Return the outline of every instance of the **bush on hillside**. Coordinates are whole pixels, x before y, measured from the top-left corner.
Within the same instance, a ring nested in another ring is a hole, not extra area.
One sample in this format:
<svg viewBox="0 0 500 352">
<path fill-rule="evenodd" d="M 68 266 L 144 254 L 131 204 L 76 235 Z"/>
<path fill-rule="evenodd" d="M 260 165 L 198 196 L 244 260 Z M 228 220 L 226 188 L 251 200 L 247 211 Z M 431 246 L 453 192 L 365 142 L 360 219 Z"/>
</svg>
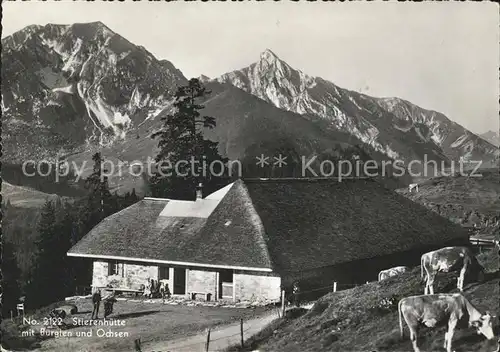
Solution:
<svg viewBox="0 0 500 352">
<path fill-rule="evenodd" d="M 36 337 L 32 336 L 28 337 L 24 336 L 21 336 L 22 328 L 14 322 L 7 319 L 5 319 L 0 323 L 1 341 L 2 347 L 7 349 L 20 350 L 24 350 L 28 349 L 32 350 L 34 348 L 39 347 L 37 341 Z"/>
</svg>

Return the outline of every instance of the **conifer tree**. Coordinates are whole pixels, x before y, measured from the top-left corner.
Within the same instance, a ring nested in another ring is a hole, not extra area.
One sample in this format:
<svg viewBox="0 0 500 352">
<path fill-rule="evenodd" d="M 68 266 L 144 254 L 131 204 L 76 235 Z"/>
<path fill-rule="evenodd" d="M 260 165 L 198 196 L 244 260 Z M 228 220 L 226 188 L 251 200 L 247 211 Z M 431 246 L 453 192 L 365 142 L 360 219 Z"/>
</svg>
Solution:
<svg viewBox="0 0 500 352">
<path fill-rule="evenodd" d="M 63 298 L 68 293 L 64 286 L 60 285 L 68 280 L 68 270 L 66 254 L 70 247 L 70 234 L 65 231 L 56 220 L 57 218 L 55 206 L 51 201 L 47 201 L 42 208 L 41 215 L 38 225 L 38 239 L 35 241 L 38 252 L 30 284 L 28 287 L 27 304 L 32 307 L 36 307 L 50 303 Z"/>
<path fill-rule="evenodd" d="M 117 209 L 112 209 L 111 198 L 111 194 L 109 191 L 108 181 L 107 176 L 103 176 L 103 168 L 102 170 L 103 159 L 100 153 L 95 153 L 92 158 L 94 163 L 93 168 L 93 172 L 85 181 L 85 185 L 89 192 L 86 198 L 86 202 L 85 211 L 87 215 L 87 219 L 85 220 L 86 226 L 86 232 L 88 231 L 105 217 L 113 213 Z"/>
<path fill-rule="evenodd" d="M 149 186 L 154 197 L 160 197 L 191 200 L 195 198 L 197 184 L 202 182 L 204 191 L 209 193 L 222 186 L 227 180 L 227 166 L 223 166 L 228 160 L 220 155 L 217 148 L 218 143 L 205 139 L 203 135 L 203 128 L 213 129 L 216 125 L 215 118 L 210 116 L 202 116 L 200 112 L 204 107 L 196 102 L 207 97 L 210 93 L 198 79 L 191 79 L 186 86 L 179 87 L 175 95 L 175 100 L 174 104 L 175 112 L 162 118 L 164 122 L 161 130 L 152 135 L 152 138 L 159 138 L 158 146 L 160 150 L 155 159 L 157 168 L 155 173 L 151 178 Z M 213 174 L 208 166 L 213 165 Z"/>
</svg>

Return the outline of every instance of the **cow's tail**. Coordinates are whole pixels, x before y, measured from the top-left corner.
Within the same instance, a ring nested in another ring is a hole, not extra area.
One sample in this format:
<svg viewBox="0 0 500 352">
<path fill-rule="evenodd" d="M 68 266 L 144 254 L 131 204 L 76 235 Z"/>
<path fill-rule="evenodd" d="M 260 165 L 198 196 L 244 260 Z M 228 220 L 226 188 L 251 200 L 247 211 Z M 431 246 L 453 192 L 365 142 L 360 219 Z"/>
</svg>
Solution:
<svg viewBox="0 0 500 352">
<path fill-rule="evenodd" d="M 403 320 L 401 307 L 402 305 L 403 299 L 401 299 L 398 304 L 398 315 L 399 321 L 400 335 L 402 339 L 404 337 L 403 324 Z"/>
<path fill-rule="evenodd" d="M 421 259 L 421 278 L 423 281 L 424 277 L 424 256 L 422 256 Z"/>
</svg>

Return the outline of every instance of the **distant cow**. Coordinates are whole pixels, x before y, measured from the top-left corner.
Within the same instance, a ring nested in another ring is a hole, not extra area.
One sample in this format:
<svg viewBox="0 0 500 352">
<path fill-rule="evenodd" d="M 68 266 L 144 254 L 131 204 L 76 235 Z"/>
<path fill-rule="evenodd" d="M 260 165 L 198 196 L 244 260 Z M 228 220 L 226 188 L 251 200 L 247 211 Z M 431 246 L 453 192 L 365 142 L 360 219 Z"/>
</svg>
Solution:
<svg viewBox="0 0 500 352">
<path fill-rule="evenodd" d="M 414 184 L 409 184 L 409 192 L 412 192 L 413 189 L 417 190 L 415 191 L 418 192 L 418 183 L 412 183 Z"/>
<path fill-rule="evenodd" d="M 455 328 L 459 321 L 467 321 L 469 326 L 474 326 L 477 330 L 478 334 L 483 334 L 486 338 L 490 340 L 494 338 L 494 334 L 492 326 L 492 316 L 487 312 L 483 315 L 460 293 L 454 294 L 444 294 L 413 296 L 401 299 L 398 305 L 398 313 L 401 337 L 404 337 L 402 317 L 408 326 L 410 333 L 410 338 L 415 352 L 420 352 L 417 343 L 417 330 L 419 325 L 424 325 L 428 327 L 435 327 L 444 325 L 448 322 L 448 330 L 445 334 L 444 348 L 447 352 L 451 352 L 451 344 Z"/>
<path fill-rule="evenodd" d="M 441 249 L 426 253 L 421 256 L 421 278 L 424 278 L 424 269 L 426 273 L 426 285 L 424 290 L 424 294 L 434 294 L 433 283 L 438 272 L 451 272 L 461 270 L 457 281 L 457 288 L 462 292 L 466 273 L 475 274 L 475 279 L 481 281 L 484 277 L 484 269 L 478 262 L 471 249 L 464 247 L 446 247 Z"/>
<path fill-rule="evenodd" d="M 378 281 L 381 281 L 393 276 L 395 276 L 405 272 L 409 271 L 409 268 L 405 266 L 398 266 L 392 268 L 380 271 L 378 277 Z"/>
</svg>

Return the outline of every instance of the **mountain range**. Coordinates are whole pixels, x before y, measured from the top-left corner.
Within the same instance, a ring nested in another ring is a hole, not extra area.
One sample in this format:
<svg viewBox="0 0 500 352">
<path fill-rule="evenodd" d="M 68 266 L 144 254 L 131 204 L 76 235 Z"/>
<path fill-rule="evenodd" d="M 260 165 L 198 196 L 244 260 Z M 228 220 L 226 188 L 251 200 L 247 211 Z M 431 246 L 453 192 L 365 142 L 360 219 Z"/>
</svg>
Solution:
<svg viewBox="0 0 500 352">
<path fill-rule="evenodd" d="M 161 116 L 172 111 L 173 95 L 177 87 L 187 82 L 186 76 L 169 61 L 157 59 L 144 48 L 133 44 L 100 22 L 63 25 L 29 26 L 2 40 L 2 100 L 4 161 L 18 165 L 26 160 L 53 159 L 58 155 L 75 162 L 90 160 L 90 153 L 100 150 L 107 159 L 128 163 L 154 156 L 157 142 L 149 137 L 159 128 Z M 400 98 L 377 98 L 338 87 L 333 83 L 319 77 L 312 77 L 290 66 L 270 50 L 264 50 L 254 64 L 212 79 L 202 75 L 199 79 L 213 92 L 204 102 L 204 113 L 216 117 L 217 127 L 207 132 L 208 137 L 219 142 L 220 152 L 232 159 L 242 160 L 249 166 L 261 152 L 268 155 L 286 154 L 297 165 L 301 157 L 341 158 L 352 157 L 377 160 L 400 159 L 405 161 L 430 159 L 446 163 L 464 156 L 471 159 L 489 161 L 499 158 L 498 148 L 438 112 L 424 109 Z M 126 172 L 113 178 L 114 187 L 130 188 L 134 183 Z"/>
<path fill-rule="evenodd" d="M 500 146 L 500 134 L 499 132 L 491 131 L 491 130 L 480 135 L 480 137 L 487 141 L 496 146 Z"/>
</svg>

